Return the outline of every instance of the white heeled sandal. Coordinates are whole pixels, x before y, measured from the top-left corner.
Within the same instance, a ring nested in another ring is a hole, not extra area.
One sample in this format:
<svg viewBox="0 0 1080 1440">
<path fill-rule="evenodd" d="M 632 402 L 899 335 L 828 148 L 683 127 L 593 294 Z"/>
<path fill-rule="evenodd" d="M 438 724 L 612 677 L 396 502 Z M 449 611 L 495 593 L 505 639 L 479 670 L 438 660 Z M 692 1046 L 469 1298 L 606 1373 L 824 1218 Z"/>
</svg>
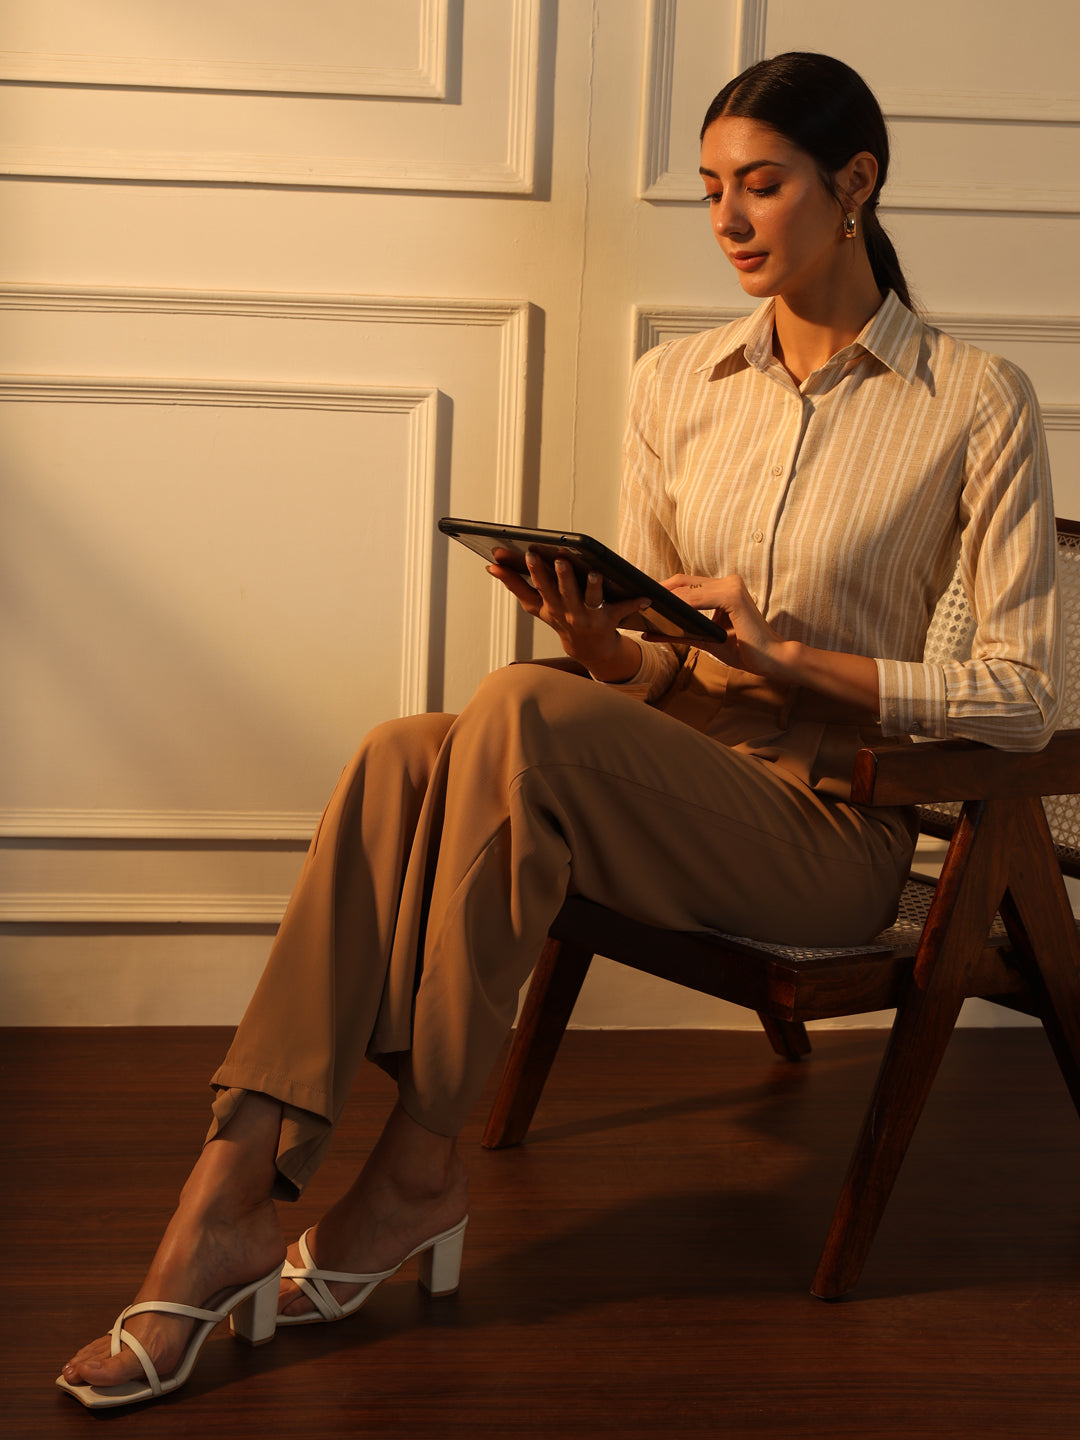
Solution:
<svg viewBox="0 0 1080 1440">
<path fill-rule="evenodd" d="M 311 1303 L 313 1309 L 297 1315 L 277 1314 L 277 1325 L 282 1326 L 321 1323 L 344 1319 L 359 1310 L 380 1283 L 395 1274 L 411 1258 L 419 1256 L 419 1282 L 433 1297 L 453 1294 L 458 1289 L 465 1231 L 468 1219 L 467 1215 L 456 1225 L 423 1242 L 412 1250 L 398 1265 L 381 1272 L 362 1274 L 326 1270 L 316 1266 L 307 1242 L 312 1230 L 305 1231 L 298 1242 L 303 1265 L 284 1264 L 281 1278 L 291 1280 Z M 356 1285 L 362 1288 L 346 1302 L 340 1304 L 328 1289 L 328 1281 Z"/>
<path fill-rule="evenodd" d="M 135 1354 L 144 1372 L 145 1380 L 98 1387 L 87 1383 L 72 1384 L 61 1375 L 55 1383 L 89 1408 L 105 1408 L 126 1405 L 163 1396 L 181 1387 L 190 1376 L 204 1343 L 216 1326 L 228 1316 L 233 1335 L 252 1345 L 264 1344 L 274 1338 L 281 1265 L 266 1276 L 234 1291 L 221 1306 L 214 1310 L 166 1301 L 150 1301 L 135 1303 L 122 1312 L 112 1327 L 110 1355 L 117 1356 L 124 1344 Z M 199 1322 L 189 1338 L 179 1364 L 171 1375 L 163 1380 L 143 1346 L 124 1326 L 131 1316 L 148 1312 L 182 1316 Z"/>
</svg>

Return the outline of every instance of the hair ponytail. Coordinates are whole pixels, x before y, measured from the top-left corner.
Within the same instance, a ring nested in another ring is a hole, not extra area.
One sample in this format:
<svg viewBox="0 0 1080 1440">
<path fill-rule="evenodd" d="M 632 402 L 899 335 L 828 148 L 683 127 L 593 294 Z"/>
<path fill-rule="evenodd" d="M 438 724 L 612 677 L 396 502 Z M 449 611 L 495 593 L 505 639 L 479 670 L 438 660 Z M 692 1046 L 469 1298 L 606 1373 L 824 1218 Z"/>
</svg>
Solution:
<svg viewBox="0 0 1080 1440">
<path fill-rule="evenodd" d="M 851 67 L 831 57 L 809 52 L 788 52 L 755 64 L 727 84 L 710 104 L 700 135 L 720 116 L 735 116 L 760 121 L 813 157 L 828 189 L 842 205 L 832 179 L 857 152 L 868 151 L 879 163 L 876 187 L 861 209 L 862 232 L 875 281 L 883 292 L 892 288 L 907 307 L 913 308 L 909 289 L 893 245 L 878 217 L 877 204 L 888 174 L 890 153 L 887 128 L 878 102 L 864 81 Z"/>
<path fill-rule="evenodd" d="M 861 217 L 864 241 L 875 282 L 883 293 L 892 289 L 907 308 L 914 310 L 915 306 L 892 240 L 882 225 L 877 210 L 876 195 L 862 207 Z"/>
</svg>

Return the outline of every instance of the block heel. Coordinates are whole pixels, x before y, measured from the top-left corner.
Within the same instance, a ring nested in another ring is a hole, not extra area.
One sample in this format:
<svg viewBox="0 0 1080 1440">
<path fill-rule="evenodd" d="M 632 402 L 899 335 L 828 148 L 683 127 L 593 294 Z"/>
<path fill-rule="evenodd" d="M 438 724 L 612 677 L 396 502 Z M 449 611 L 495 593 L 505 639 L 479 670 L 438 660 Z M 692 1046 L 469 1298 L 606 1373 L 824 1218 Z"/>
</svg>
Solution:
<svg viewBox="0 0 1080 1440">
<path fill-rule="evenodd" d="M 419 1284 L 435 1297 L 453 1294 L 458 1289 L 465 1231 L 467 1220 L 463 1220 L 458 1226 L 434 1239 L 419 1253 Z"/>
<path fill-rule="evenodd" d="M 275 1276 L 272 1280 L 263 1284 L 236 1307 L 229 1315 L 230 1328 L 234 1337 L 252 1346 L 258 1346 L 267 1343 L 274 1338 L 277 1320 L 277 1308 L 281 1276 Z"/>
</svg>

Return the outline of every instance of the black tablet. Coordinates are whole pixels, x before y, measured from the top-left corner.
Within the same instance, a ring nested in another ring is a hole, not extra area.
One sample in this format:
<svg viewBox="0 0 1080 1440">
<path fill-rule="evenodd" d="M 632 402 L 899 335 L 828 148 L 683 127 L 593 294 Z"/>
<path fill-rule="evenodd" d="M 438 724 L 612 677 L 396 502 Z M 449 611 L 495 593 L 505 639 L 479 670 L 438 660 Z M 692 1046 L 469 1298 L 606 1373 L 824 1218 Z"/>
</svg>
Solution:
<svg viewBox="0 0 1080 1440">
<path fill-rule="evenodd" d="M 602 577 L 604 597 L 607 602 L 648 596 L 650 607 L 627 617 L 621 627 L 658 632 L 688 643 L 703 640 L 722 644 L 727 638 L 723 629 L 704 613 L 696 610 L 600 542 L 587 535 L 443 517 L 438 523 L 439 530 L 475 551 L 487 561 L 527 573 L 525 555 L 531 550 L 549 562 L 562 557 L 572 563 L 582 589 L 591 570 Z"/>
</svg>

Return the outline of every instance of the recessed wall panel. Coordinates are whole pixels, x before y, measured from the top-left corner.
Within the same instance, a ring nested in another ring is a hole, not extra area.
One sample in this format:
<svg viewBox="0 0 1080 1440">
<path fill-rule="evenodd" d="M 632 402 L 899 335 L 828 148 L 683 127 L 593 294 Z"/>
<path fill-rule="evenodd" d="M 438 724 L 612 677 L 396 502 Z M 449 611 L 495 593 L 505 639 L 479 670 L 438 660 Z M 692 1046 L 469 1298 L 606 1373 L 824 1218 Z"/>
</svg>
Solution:
<svg viewBox="0 0 1080 1440">
<path fill-rule="evenodd" d="M 136 5 L 119 0 L 35 0 L 30 4 L 10 4 L 0 15 L 0 78 L 55 83 L 292 92 L 442 96 L 445 92 L 447 0 L 396 0 L 390 5 L 363 0 L 309 0 L 303 6 L 259 0 L 142 0 Z"/>
<path fill-rule="evenodd" d="M 642 196 L 654 200 L 689 201 L 700 195 L 695 138 L 707 101 L 744 63 L 790 50 L 825 52 L 853 66 L 876 92 L 890 124 L 895 159 L 883 197 L 883 208 L 944 212 L 1014 212 L 1055 215 L 1080 215 L 1080 96 L 1073 63 L 1080 43 L 1080 13 L 1050 6 L 1046 24 L 1039 23 L 1039 7 L 998 14 L 979 24 L 966 0 L 923 1 L 901 8 L 853 7 L 838 0 L 808 5 L 799 0 L 764 0 L 730 10 L 699 0 L 653 0 L 648 10 L 647 57 L 643 97 Z"/>
<path fill-rule="evenodd" d="M 392 94 L 402 83 L 386 70 L 383 94 L 331 93 L 361 86 L 362 77 L 338 74 L 339 85 L 312 72 L 309 55 L 333 42 L 333 15 L 302 45 L 292 81 L 287 66 L 252 60 L 237 78 L 226 67 L 215 82 L 212 64 L 201 79 L 188 50 L 203 41 L 215 54 L 243 50 L 236 34 L 237 13 L 215 4 L 206 15 L 205 36 L 194 37 L 175 14 L 176 37 L 165 22 L 145 41 L 157 40 L 158 83 L 150 84 L 153 72 L 128 82 L 22 83 L 0 87 L 0 173 L 118 179 L 453 191 L 530 193 L 534 162 L 540 0 L 469 0 L 460 37 L 460 73 L 444 98 Z M 366 3 L 344 36 L 345 53 L 364 50 L 361 34 L 369 24 L 380 30 L 390 7 Z M 298 11 L 279 0 L 266 44 L 283 53 Z M 401 25 L 412 29 L 425 14 L 428 33 L 439 34 L 440 7 L 410 4 Z M 45 56 L 43 73 L 58 72 L 55 56 Z M 383 38 L 392 52 L 396 23 Z"/>
<path fill-rule="evenodd" d="M 0 719 L 9 761 L 0 780 L 0 831 L 14 860 L 0 895 L 0 921 L 267 923 L 279 918 L 286 895 L 280 855 L 259 847 L 306 840 L 337 773 L 367 729 L 392 715 L 463 705 L 487 670 L 514 657 L 506 602 L 474 556 L 454 555 L 434 524 L 442 513 L 519 516 L 523 456 L 526 307 L 514 302 L 7 288 L 0 403 L 5 413 L 2 666 Z M 194 889 L 190 860 L 169 844 L 216 842 L 217 884 Z M 130 372 L 168 354 L 178 376 Z M 61 362 L 99 370 L 64 375 Z M 251 868 L 250 841 L 266 861 Z"/>
</svg>

